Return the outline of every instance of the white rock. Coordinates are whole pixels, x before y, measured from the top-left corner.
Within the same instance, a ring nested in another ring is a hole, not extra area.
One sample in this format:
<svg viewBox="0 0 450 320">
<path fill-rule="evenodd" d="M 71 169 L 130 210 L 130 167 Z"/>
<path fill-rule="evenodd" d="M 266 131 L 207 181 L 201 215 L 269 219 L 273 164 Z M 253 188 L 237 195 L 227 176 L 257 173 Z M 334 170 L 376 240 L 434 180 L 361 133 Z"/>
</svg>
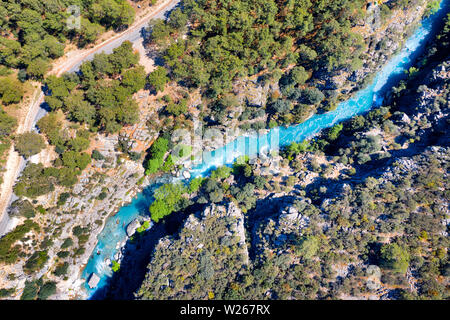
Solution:
<svg viewBox="0 0 450 320">
<path fill-rule="evenodd" d="M 135 219 L 129 224 L 128 225 L 126 231 L 128 237 L 131 237 L 136 231 L 136 230 L 140 225 L 139 221 L 136 219 Z"/>
<path fill-rule="evenodd" d="M 185 170 L 182 174 L 185 179 L 190 179 L 191 175 L 189 171 Z"/>
</svg>

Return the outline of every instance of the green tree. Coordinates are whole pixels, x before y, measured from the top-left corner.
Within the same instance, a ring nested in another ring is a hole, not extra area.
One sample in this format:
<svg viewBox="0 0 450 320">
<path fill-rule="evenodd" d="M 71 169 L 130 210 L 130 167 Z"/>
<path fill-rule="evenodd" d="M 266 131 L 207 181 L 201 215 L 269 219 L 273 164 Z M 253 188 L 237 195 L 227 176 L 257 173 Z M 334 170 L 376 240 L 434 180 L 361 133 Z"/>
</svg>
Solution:
<svg viewBox="0 0 450 320">
<path fill-rule="evenodd" d="M 386 268 L 391 269 L 395 272 L 405 274 L 407 269 L 409 265 L 410 256 L 407 250 L 395 243 L 390 244 L 383 244 L 380 250 L 381 261 L 381 265 Z"/>
<path fill-rule="evenodd" d="M 163 200 L 158 199 L 153 202 L 149 209 L 151 216 L 152 220 L 156 222 L 160 222 L 158 221 L 171 213 L 172 213 L 173 209 L 170 205 Z"/>
<path fill-rule="evenodd" d="M 307 72 L 303 66 L 296 66 L 298 67 L 294 67 L 291 72 L 291 77 L 294 82 L 301 85 L 302 84 L 303 84 L 308 80 L 309 76 L 308 72 Z"/>
<path fill-rule="evenodd" d="M 13 117 L 9 116 L 7 113 L 2 110 L 0 110 L 0 136 L 9 135 L 13 133 L 17 126 L 17 120 Z"/>
<path fill-rule="evenodd" d="M 310 259 L 314 257 L 317 253 L 318 252 L 320 243 L 318 238 L 314 236 L 308 236 L 301 238 L 298 245 L 297 246 L 297 251 L 299 255 L 305 259 Z"/>
<path fill-rule="evenodd" d="M 93 42 L 105 31 L 104 27 L 96 23 L 93 23 L 87 19 L 83 17 L 81 17 L 81 29 L 79 33 L 78 45 L 81 47 Z"/>
<path fill-rule="evenodd" d="M 81 170 L 81 171 L 85 169 L 91 161 L 91 156 L 86 153 L 81 153 L 74 151 L 68 151 L 64 153 L 63 152 L 62 159 L 64 166 L 69 167 L 67 168 L 73 169 L 77 168 Z"/>
<path fill-rule="evenodd" d="M 4 104 L 8 105 L 9 104 L 16 103 L 20 102 L 24 94 L 23 87 L 23 86 L 19 80 L 13 79 L 9 77 L 4 77 L 6 78 L 0 78 L 0 98 Z"/>
<path fill-rule="evenodd" d="M 36 280 L 31 282 L 27 281 L 25 282 L 25 286 L 21 296 L 20 299 L 21 300 L 35 300 L 37 296 L 39 288 L 39 286 Z"/>
<path fill-rule="evenodd" d="M 186 114 L 188 110 L 186 100 L 183 99 L 177 103 L 171 102 L 166 106 L 166 111 L 170 114 L 176 117 L 182 114 Z"/>
<path fill-rule="evenodd" d="M 172 213 L 175 209 L 177 204 L 182 200 L 182 195 L 188 190 L 180 183 L 173 183 L 175 184 L 168 183 L 170 184 L 165 184 L 158 188 L 154 193 L 155 200 L 150 206 L 149 210 L 153 221 L 157 222 L 166 216 Z"/>
<path fill-rule="evenodd" d="M 68 262 L 64 262 L 63 264 L 59 264 L 55 269 L 53 273 L 57 276 L 59 277 L 64 276 L 68 273 L 69 266 Z"/>
<path fill-rule="evenodd" d="M 34 132 L 28 132 L 18 135 L 15 139 L 15 150 L 21 155 L 27 158 L 38 153 L 46 147 L 45 142 L 42 136 Z"/>
<path fill-rule="evenodd" d="M 51 281 L 44 283 L 44 284 L 40 289 L 38 295 L 38 299 L 41 300 L 46 300 L 51 296 L 56 293 L 56 282 Z"/>
<path fill-rule="evenodd" d="M 343 128 L 343 126 L 342 124 L 338 124 L 334 126 L 329 130 L 327 138 L 328 138 L 328 140 L 332 141 L 336 140 L 339 136 Z"/>
<path fill-rule="evenodd" d="M 167 71 L 164 67 L 158 66 L 155 70 L 148 75 L 148 81 L 151 86 L 158 92 L 164 90 L 165 85 L 169 80 L 168 76 L 167 75 Z"/>
<path fill-rule="evenodd" d="M 38 80 L 43 78 L 46 72 L 50 69 L 50 65 L 48 61 L 41 58 L 37 58 L 30 63 L 27 68 L 27 74 L 31 77 Z"/>
<path fill-rule="evenodd" d="M 146 74 L 144 68 L 141 66 L 135 68 L 127 70 L 126 71 L 122 73 L 122 85 L 129 89 L 130 93 L 133 94 L 144 88 L 146 80 Z"/>
<path fill-rule="evenodd" d="M 81 137 L 77 137 L 68 141 L 69 144 L 71 149 L 75 151 L 80 152 L 85 150 L 89 147 L 90 143 L 88 139 Z"/>
</svg>

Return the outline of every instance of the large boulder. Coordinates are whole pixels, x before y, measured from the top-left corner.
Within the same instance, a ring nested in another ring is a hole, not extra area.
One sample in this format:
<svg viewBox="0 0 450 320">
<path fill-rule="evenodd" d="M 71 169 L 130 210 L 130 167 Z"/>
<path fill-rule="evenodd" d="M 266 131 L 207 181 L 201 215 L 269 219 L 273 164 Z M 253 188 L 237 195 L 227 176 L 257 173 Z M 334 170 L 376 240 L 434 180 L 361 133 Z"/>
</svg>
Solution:
<svg viewBox="0 0 450 320">
<path fill-rule="evenodd" d="M 135 233 L 137 229 L 140 225 L 139 221 L 136 219 L 135 219 L 130 223 L 128 225 L 126 231 L 128 237 L 130 237 Z"/>
<path fill-rule="evenodd" d="M 189 171 L 188 170 L 184 170 L 182 174 L 185 179 L 190 179 L 191 175 Z"/>
<path fill-rule="evenodd" d="M 100 280 L 99 276 L 94 273 L 92 273 L 88 282 L 89 287 L 92 289 L 96 287 L 97 287 L 98 284 Z"/>
</svg>

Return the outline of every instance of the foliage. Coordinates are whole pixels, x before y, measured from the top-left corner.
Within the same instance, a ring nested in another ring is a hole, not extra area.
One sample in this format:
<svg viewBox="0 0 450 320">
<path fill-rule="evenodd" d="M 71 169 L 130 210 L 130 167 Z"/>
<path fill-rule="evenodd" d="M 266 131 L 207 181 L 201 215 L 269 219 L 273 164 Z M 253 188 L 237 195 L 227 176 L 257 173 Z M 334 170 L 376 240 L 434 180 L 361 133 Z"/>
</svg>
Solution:
<svg viewBox="0 0 450 320">
<path fill-rule="evenodd" d="M 39 289 L 39 280 L 34 280 L 32 281 L 27 281 L 26 280 L 24 289 L 20 298 L 20 300 L 35 300 L 37 296 Z"/>
<path fill-rule="evenodd" d="M 15 150 L 21 155 L 27 158 L 38 153 L 46 147 L 45 142 L 42 136 L 36 133 L 32 132 L 27 132 L 16 136 L 15 141 Z"/>
<path fill-rule="evenodd" d="M 298 62 L 314 63 L 314 67 L 323 67 L 331 70 L 358 64 L 363 47 L 361 37 L 351 31 L 351 26 L 362 14 L 363 1 L 344 1 L 331 5 L 323 1 L 291 0 L 286 2 L 266 1 L 261 0 L 255 1 L 242 0 L 231 3 L 225 0 L 203 1 L 190 0 L 185 2 L 183 9 L 174 11 L 167 22 L 160 20 L 152 22 L 151 41 L 159 46 L 164 55 L 166 64 L 171 68 L 173 79 L 182 81 L 189 86 L 203 87 L 210 96 L 217 97 L 230 91 L 233 79 L 243 76 L 251 75 L 265 69 L 272 71 L 278 66 L 284 67 Z M 304 83 L 308 78 L 304 68 L 307 64 L 293 71 L 293 77 L 297 83 Z M 188 41 L 182 41 L 182 25 L 187 19 L 191 27 Z M 303 44 L 297 47 L 298 42 Z"/>
<path fill-rule="evenodd" d="M 27 200 L 23 200 L 17 199 L 19 200 L 14 201 L 11 205 L 9 213 L 10 216 L 20 216 L 24 217 L 28 219 L 34 217 L 35 215 L 35 210 L 33 205 Z"/>
<path fill-rule="evenodd" d="M 13 117 L 9 116 L 7 113 L 2 110 L 0 110 L 0 136 L 8 136 L 14 132 L 17 126 L 17 120 Z"/>
<path fill-rule="evenodd" d="M 7 105 L 9 104 L 16 103 L 20 102 L 24 94 L 23 86 L 19 81 L 14 79 L 10 77 L 6 77 L 4 78 L 0 78 L 0 98 L 3 104 Z"/>
<path fill-rule="evenodd" d="M 41 300 L 46 300 L 52 295 L 56 293 L 56 282 L 52 281 L 48 281 L 47 283 L 46 281 L 40 289 L 38 295 L 38 299 Z"/>
<path fill-rule="evenodd" d="M 46 251 L 35 251 L 31 256 L 26 262 L 24 266 L 24 271 L 25 273 L 30 274 L 35 272 L 41 269 L 47 261 L 48 261 L 49 257 Z"/>
<path fill-rule="evenodd" d="M 13 246 L 17 241 L 23 238 L 26 234 L 32 230 L 38 231 L 39 227 L 36 223 L 30 220 L 26 220 L 23 224 L 19 225 L 13 230 L 8 233 L 0 239 L 0 261 L 5 263 L 10 264 L 14 263 L 18 258 L 19 248 Z"/>
<path fill-rule="evenodd" d="M 28 76 L 40 80 L 48 70 L 50 60 L 63 56 L 66 40 L 82 46 L 95 41 L 100 34 L 107 28 L 114 28 L 119 29 L 131 24 L 134 20 L 134 10 L 126 0 L 80 1 L 65 1 L 48 1 L 40 3 L 35 1 L 5 1 L 0 3 L 0 12 L 2 17 L 0 21 L 0 27 L 3 33 L 0 39 L 0 64 L 10 68 L 18 68 L 25 69 Z M 72 13 L 67 7 L 74 4 L 80 6 L 81 12 L 81 28 L 71 28 L 66 22 Z"/>
<path fill-rule="evenodd" d="M 150 157 L 146 164 L 146 174 L 153 174 L 157 172 L 161 169 L 164 163 L 164 157 L 168 150 L 168 145 L 169 141 L 165 138 L 159 137 L 152 145 L 150 148 Z"/>
<path fill-rule="evenodd" d="M 120 265 L 117 261 L 113 260 L 112 263 L 112 271 L 114 272 L 118 272 L 120 269 Z"/>
<path fill-rule="evenodd" d="M 69 265 L 68 261 L 63 263 L 58 265 L 55 269 L 53 273 L 54 274 L 59 277 L 64 276 L 68 273 Z"/>
<path fill-rule="evenodd" d="M 156 92 L 164 91 L 165 84 L 167 83 L 169 79 L 167 75 L 167 71 L 164 67 L 158 66 L 155 70 L 148 75 L 148 79 L 147 80 L 150 85 L 156 90 Z"/>
<path fill-rule="evenodd" d="M 390 244 L 386 244 L 382 246 L 380 250 L 381 256 L 381 262 L 384 267 L 391 269 L 396 272 L 400 273 L 405 274 L 409 264 L 410 256 L 406 249 L 402 247 L 395 243 Z"/>
<path fill-rule="evenodd" d="M 49 76 L 45 82 L 47 86 L 49 95 L 46 96 L 46 101 L 53 110 L 63 110 L 71 120 L 87 124 L 92 128 L 97 128 L 110 133 L 115 133 L 124 125 L 134 124 L 138 119 L 138 105 L 131 95 L 143 88 L 145 73 L 142 67 L 137 67 L 139 59 L 139 54 L 134 52 L 130 41 L 125 41 L 110 54 L 101 53 L 95 55 L 93 60 L 85 62 L 80 66 L 81 75 L 71 74 L 65 74 L 61 77 Z M 59 127 L 54 121 L 51 125 L 48 120 L 46 125 L 51 127 L 52 138 L 55 135 L 54 131 Z M 47 127 L 46 134 L 51 132 Z M 49 138 L 55 143 L 54 139 Z"/>
<path fill-rule="evenodd" d="M 314 257 L 317 253 L 319 249 L 319 241 L 316 237 L 312 236 L 302 238 L 299 242 L 298 247 L 298 255 L 304 259 L 310 259 Z"/>
<path fill-rule="evenodd" d="M 183 194 L 187 191 L 185 187 L 179 183 L 173 184 L 165 184 L 157 189 L 154 194 L 155 201 L 151 204 L 149 210 L 153 221 L 157 222 L 177 209 L 177 206 L 182 199 Z"/>
</svg>

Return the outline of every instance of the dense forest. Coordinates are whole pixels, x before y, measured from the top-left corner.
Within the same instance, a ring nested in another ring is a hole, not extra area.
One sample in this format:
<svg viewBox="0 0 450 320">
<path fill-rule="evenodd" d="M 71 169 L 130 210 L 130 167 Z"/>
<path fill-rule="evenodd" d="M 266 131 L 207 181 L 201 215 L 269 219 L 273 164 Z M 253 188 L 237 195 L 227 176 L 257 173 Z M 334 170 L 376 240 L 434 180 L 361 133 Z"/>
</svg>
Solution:
<svg viewBox="0 0 450 320">
<path fill-rule="evenodd" d="M 0 31 L 2 35 L 0 39 L 0 64 L 9 68 L 20 69 L 19 78 L 23 80 L 27 77 L 41 79 L 50 67 L 50 60 L 63 56 L 65 46 L 68 41 L 75 43 L 82 47 L 96 40 L 98 36 L 107 29 L 118 29 L 130 25 L 134 20 L 134 10 L 126 0 L 103 0 L 99 1 L 83 0 L 44 1 L 30 0 L 9 0 L 0 2 Z M 73 10 L 67 10 L 68 6 L 79 6 L 81 17 L 81 28 L 70 27 L 67 22 L 69 17 L 78 14 Z"/>
<path fill-rule="evenodd" d="M 159 21 L 153 26 L 152 39 L 163 50 L 166 63 L 171 69 L 173 78 L 182 80 L 188 85 L 205 87 L 213 98 L 231 91 L 233 79 L 239 76 L 253 75 L 267 69 L 271 73 L 277 68 L 284 68 L 292 64 L 316 68 L 325 67 L 329 69 L 344 67 L 356 68 L 360 62 L 360 50 L 363 44 L 359 36 L 351 31 L 351 26 L 362 17 L 362 8 L 365 1 L 324 1 L 294 0 L 277 2 L 273 1 L 185 1 L 184 10 L 178 10 L 173 12 L 168 22 Z M 186 41 L 181 37 L 186 27 L 186 20 L 189 20 L 189 37 Z M 307 73 L 295 78 L 301 85 L 309 78 Z"/>
<path fill-rule="evenodd" d="M 449 120 L 448 41 L 450 14 L 440 34 L 405 77 L 389 94 L 383 106 L 330 128 L 311 140 L 286 147 L 281 154 L 282 171 L 267 175 L 263 162 L 250 163 L 244 159 L 231 168 L 220 167 L 205 179 L 192 182 L 196 185 L 193 194 L 186 189 L 173 193 L 174 187 L 163 186 L 158 192 L 164 194 L 157 199 L 171 199 L 167 206 L 180 215 L 202 205 L 204 211 L 190 217 L 174 236 L 162 239 L 152 253 L 146 276 L 136 296 L 143 299 L 328 299 L 376 296 L 389 299 L 448 299 L 448 281 L 450 273 L 448 258 L 448 187 L 449 142 L 446 130 Z M 366 285 L 370 265 L 380 268 L 378 284 L 374 289 Z M 233 228 L 235 211 L 241 212 L 247 229 L 244 235 Z M 242 245 L 244 238 L 249 248 Z M 248 255 L 250 263 L 244 261 Z"/>
<path fill-rule="evenodd" d="M 334 108 L 339 94 L 331 90 L 323 92 L 316 88 L 315 79 L 320 77 L 324 71 L 332 74 L 343 70 L 350 73 L 362 67 L 367 45 L 362 34 L 354 31 L 355 27 L 363 23 L 366 16 L 366 1 L 321 1 L 299 0 L 273 1 L 230 1 L 226 0 L 204 1 L 186 0 L 182 9 L 174 9 L 168 21 L 158 20 L 153 22 L 150 42 L 158 48 L 172 79 L 189 88 L 200 88 L 206 97 L 211 99 L 211 108 L 222 116 L 226 108 L 232 106 L 226 94 L 232 91 L 234 81 L 244 77 L 258 76 L 258 82 L 278 82 L 283 96 L 274 100 L 271 108 L 277 116 L 273 118 L 280 123 L 298 123 L 303 121 L 318 105 L 326 111 Z M 411 8 L 423 3 L 417 0 L 390 1 L 380 6 L 381 18 L 384 22 L 393 10 Z M 431 11 L 437 2 L 431 1 L 429 5 Z M 293 114 L 286 118 L 288 112 Z"/>
</svg>

